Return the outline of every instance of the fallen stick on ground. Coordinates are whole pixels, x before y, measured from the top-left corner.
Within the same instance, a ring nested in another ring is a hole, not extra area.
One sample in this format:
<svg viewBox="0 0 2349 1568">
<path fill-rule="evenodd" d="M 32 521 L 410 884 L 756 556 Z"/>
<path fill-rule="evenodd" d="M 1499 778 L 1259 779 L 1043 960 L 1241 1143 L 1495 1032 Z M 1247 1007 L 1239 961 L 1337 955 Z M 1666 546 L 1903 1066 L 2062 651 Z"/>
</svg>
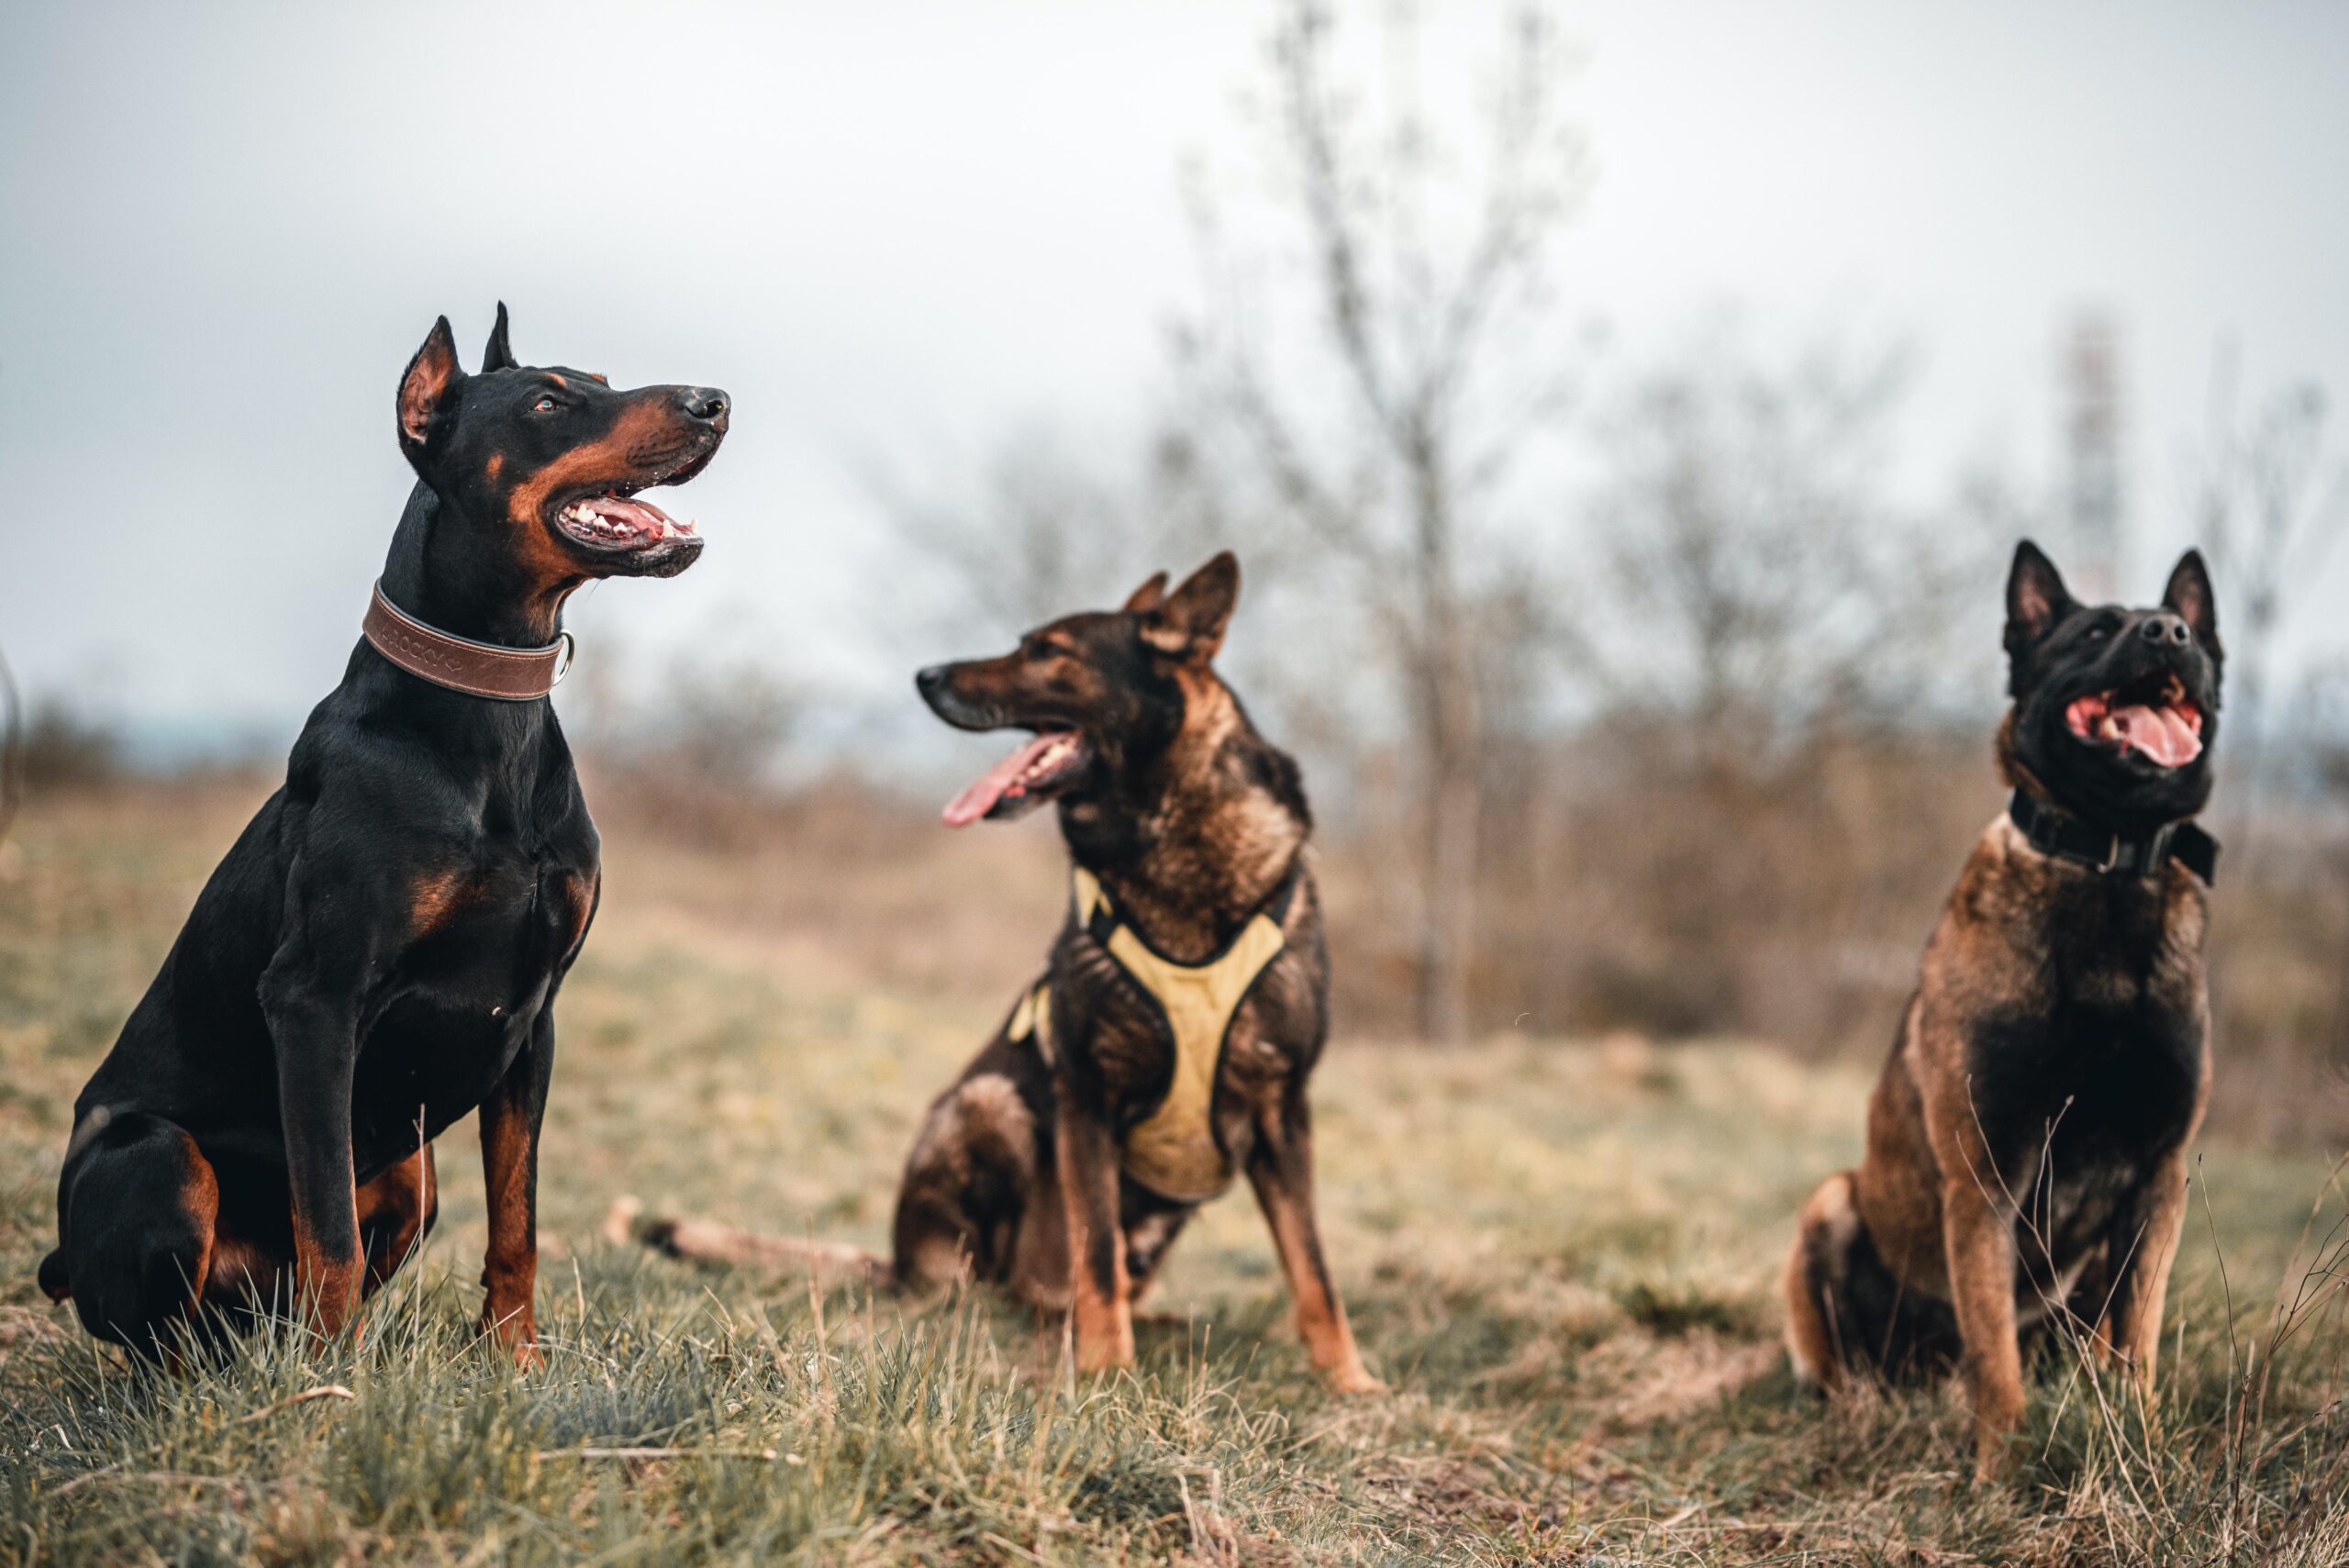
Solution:
<svg viewBox="0 0 2349 1568">
<path fill-rule="evenodd" d="M 357 1397 L 352 1390 L 339 1385 L 314 1387 L 281 1400 L 240 1418 L 243 1423 L 256 1422 L 293 1407 L 323 1398 L 351 1400 Z"/>
<path fill-rule="evenodd" d="M 752 1458 L 771 1462 L 777 1458 L 777 1451 L 773 1449 L 729 1448 L 607 1447 L 584 1447 L 538 1451 L 536 1457 L 542 1459 L 564 1457 L 593 1459 L 650 1460 L 696 1457 Z"/>
<path fill-rule="evenodd" d="M 853 1244 L 775 1236 L 715 1221 L 692 1218 L 642 1218 L 642 1203 L 632 1195 L 623 1195 L 614 1201 L 600 1229 L 605 1239 L 617 1246 L 637 1242 L 679 1259 L 739 1266 L 823 1271 L 845 1281 L 885 1284 L 891 1273 L 886 1261 Z"/>
</svg>

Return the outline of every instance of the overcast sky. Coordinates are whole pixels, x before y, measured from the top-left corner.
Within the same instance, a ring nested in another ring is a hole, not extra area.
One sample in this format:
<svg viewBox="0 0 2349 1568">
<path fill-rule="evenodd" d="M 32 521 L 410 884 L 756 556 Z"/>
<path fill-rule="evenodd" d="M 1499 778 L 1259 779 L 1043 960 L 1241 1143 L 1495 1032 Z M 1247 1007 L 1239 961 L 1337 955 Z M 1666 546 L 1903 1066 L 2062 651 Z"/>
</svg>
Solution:
<svg viewBox="0 0 2349 1568">
<path fill-rule="evenodd" d="M 891 549 L 861 475 L 879 458 L 910 477 L 957 473 L 1010 428 L 1063 426 L 1077 443 L 1130 441 L 1161 383 L 1161 328 L 1193 282 L 1175 179 L 1186 157 L 1244 172 L 1250 150 L 1232 108 L 1258 69 L 1266 13 L 1239 4 L 867 3 L 851 6 L 0 5 L 0 458 L 13 492 L 0 517 L 0 644 L 30 688 L 78 692 L 145 726 L 290 728 L 338 676 L 408 483 L 393 441 L 393 383 L 436 314 L 451 315 L 470 363 L 502 296 L 523 359 L 728 387 L 739 408 L 727 451 L 678 502 L 712 541 L 683 579 L 606 585 L 573 610 L 584 642 L 647 656 L 712 630 L 853 703 L 901 689 L 907 670 L 941 653 L 875 585 Z M 2305 376 L 2349 395 L 2349 7 L 2337 5 L 1622 3 L 1567 6 L 1588 62 L 1572 90 L 1598 171 L 1586 211 L 1560 250 L 1560 295 L 1629 346 L 1661 340 L 1725 300 L 1758 319 L 1910 337 L 1923 354 L 1903 471 L 1920 484 L 1985 455 L 2044 478 L 2056 429 L 2052 370 L 2063 324 L 2084 305 L 2109 308 L 2124 330 L 2128 484 L 2139 525 L 2165 551 L 2185 542 L 2177 449 L 2198 431 L 2215 342 L 2236 337 L 2251 390 Z M 1495 26 L 1489 6 L 1428 6 L 1429 70 L 1470 58 Z"/>
</svg>

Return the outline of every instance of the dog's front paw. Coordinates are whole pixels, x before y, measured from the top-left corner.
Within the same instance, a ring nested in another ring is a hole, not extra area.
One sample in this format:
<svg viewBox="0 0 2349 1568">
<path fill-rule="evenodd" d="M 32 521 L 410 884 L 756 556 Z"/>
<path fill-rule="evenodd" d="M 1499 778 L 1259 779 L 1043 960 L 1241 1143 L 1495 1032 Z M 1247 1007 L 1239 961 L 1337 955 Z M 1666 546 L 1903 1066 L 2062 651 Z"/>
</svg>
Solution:
<svg viewBox="0 0 2349 1568">
<path fill-rule="evenodd" d="M 1136 1363 L 1136 1353 L 1130 1342 L 1121 1344 L 1112 1340 L 1089 1343 L 1080 1340 L 1074 1349 L 1075 1370 L 1083 1373 L 1097 1373 L 1132 1368 Z"/>
<path fill-rule="evenodd" d="M 495 1320 L 485 1311 L 477 1321 L 477 1331 L 482 1338 L 510 1355 L 516 1367 L 522 1372 L 537 1371 L 545 1365 L 545 1361 L 533 1323 L 507 1318 Z"/>
<path fill-rule="evenodd" d="M 1358 1362 L 1337 1369 L 1328 1374 L 1328 1384 L 1332 1392 L 1344 1396 L 1383 1396 L 1391 1393 L 1388 1385 Z"/>
</svg>

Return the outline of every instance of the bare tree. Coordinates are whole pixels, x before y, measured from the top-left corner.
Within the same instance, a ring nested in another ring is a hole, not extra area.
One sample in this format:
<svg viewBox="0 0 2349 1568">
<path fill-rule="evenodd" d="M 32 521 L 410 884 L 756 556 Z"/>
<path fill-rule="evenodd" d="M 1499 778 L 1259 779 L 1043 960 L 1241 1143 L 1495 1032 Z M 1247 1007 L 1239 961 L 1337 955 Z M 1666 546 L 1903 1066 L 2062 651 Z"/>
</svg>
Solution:
<svg viewBox="0 0 2349 1568">
<path fill-rule="evenodd" d="M 1286 221 L 1302 234 L 1309 258 L 1303 282 L 1320 330 L 1289 360 L 1264 335 L 1224 233 L 1223 212 L 1204 190 L 1194 191 L 1194 220 L 1208 278 L 1207 307 L 1175 334 L 1176 361 L 1204 428 L 1265 497 L 1265 525 L 1343 569 L 1316 582 L 1324 594 L 1342 581 L 1350 611 L 1364 620 L 1399 718 L 1417 840 L 1419 1026 L 1431 1040 L 1454 1042 L 1466 1035 L 1476 869 L 1493 682 L 1520 652 L 1521 617 L 1530 553 L 1500 547 L 1504 484 L 1535 440 L 1555 428 L 1566 392 L 1554 352 L 1524 374 L 1534 329 L 1547 312 L 1548 250 L 1586 186 L 1582 137 L 1561 111 L 1564 58 L 1549 19 L 1535 5 L 1508 6 L 1491 85 L 1480 181 L 1466 177 L 1418 104 L 1408 8 L 1387 8 L 1389 76 L 1375 115 L 1340 67 L 1339 27 L 1314 0 L 1289 0 L 1270 39 L 1268 141 Z"/>
<path fill-rule="evenodd" d="M 1077 609 L 1106 606 L 1154 569 L 1173 569 L 1219 548 L 1231 532 L 1219 488 L 1200 470 L 1188 442 L 1174 430 L 1152 435 L 1139 456 L 1121 449 L 1109 461 L 1074 451 L 1067 440 L 1040 426 L 1014 433 L 992 450 L 979 471 L 916 489 L 879 465 L 867 467 L 867 484 L 896 531 L 937 573 L 943 596 L 935 616 L 953 635 L 1005 636 Z"/>
<path fill-rule="evenodd" d="M 1749 350 L 1735 323 L 1713 317 L 1690 349 L 1640 376 L 1594 423 L 1599 479 L 1591 505 L 1598 533 L 1598 592 L 1586 596 L 1586 659 L 1598 663 L 1611 705 L 1675 720 L 1702 768 L 1752 768 L 1810 737 L 1820 725 L 1943 713 L 1982 658 L 1959 641 L 1968 575 L 1982 575 L 2004 509 L 1982 484 L 1943 516 L 1907 513 L 1886 496 L 1882 471 L 1908 378 L 1908 354 L 1897 346 L 1857 354 L 1820 342 L 1776 365 Z M 1995 600 L 1977 593 L 1983 625 Z"/>
<path fill-rule="evenodd" d="M 2207 551 L 2219 590 L 2231 606 L 2222 632 L 2229 652 L 2230 744 L 2242 782 L 2232 789 L 2239 839 L 2248 835 L 2262 779 L 2263 750 L 2272 729 L 2269 688 L 2276 639 L 2349 525 L 2349 462 L 2328 459 L 2325 432 L 2329 401 L 2321 385 L 2305 382 L 2274 391 L 2248 424 L 2238 427 L 2235 405 L 2238 357 L 2232 342 L 2222 344 L 2214 364 L 2204 446 L 2188 457 L 2198 543 Z"/>
</svg>

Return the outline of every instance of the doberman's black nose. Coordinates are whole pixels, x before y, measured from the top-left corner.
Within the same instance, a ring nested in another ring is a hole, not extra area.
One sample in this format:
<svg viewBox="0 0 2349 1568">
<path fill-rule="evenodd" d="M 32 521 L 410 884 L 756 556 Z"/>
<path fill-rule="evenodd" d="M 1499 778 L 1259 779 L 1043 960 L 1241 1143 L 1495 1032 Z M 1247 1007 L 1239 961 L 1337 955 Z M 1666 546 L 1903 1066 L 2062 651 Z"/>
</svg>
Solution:
<svg viewBox="0 0 2349 1568">
<path fill-rule="evenodd" d="M 917 673 L 916 683 L 918 693 L 926 699 L 933 699 L 943 687 L 948 677 L 948 668 L 943 665 L 926 667 Z"/>
<path fill-rule="evenodd" d="M 2183 618 L 2174 613 L 2159 612 L 2150 617 L 2141 625 L 2140 635 L 2150 642 L 2185 645 L 2191 641 L 2191 632 Z"/>
<path fill-rule="evenodd" d="M 691 387 L 684 389 L 681 399 L 685 411 L 693 419 L 708 424 L 722 433 L 727 427 L 731 401 L 722 390 L 709 387 Z"/>
</svg>

